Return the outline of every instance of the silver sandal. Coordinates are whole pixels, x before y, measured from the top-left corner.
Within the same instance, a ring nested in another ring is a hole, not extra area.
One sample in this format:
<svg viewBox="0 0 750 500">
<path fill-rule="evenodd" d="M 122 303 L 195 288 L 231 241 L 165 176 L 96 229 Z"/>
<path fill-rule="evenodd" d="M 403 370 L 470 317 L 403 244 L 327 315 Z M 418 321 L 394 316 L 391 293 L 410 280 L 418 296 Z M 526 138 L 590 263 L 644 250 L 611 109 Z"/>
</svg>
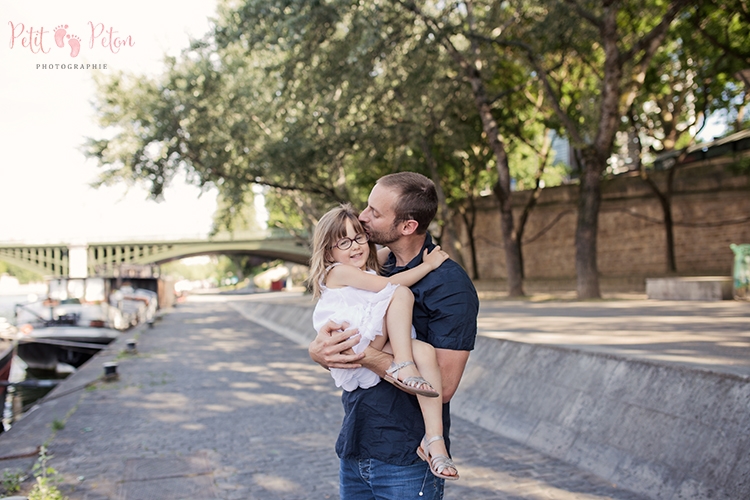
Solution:
<svg viewBox="0 0 750 500">
<path fill-rule="evenodd" d="M 429 445 L 439 440 L 444 440 L 443 436 L 434 436 L 428 440 L 426 434 L 417 449 L 417 453 L 421 459 L 425 461 L 429 464 L 432 474 L 439 478 L 447 480 L 455 480 L 459 479 L 458 471 L 451 458 L 445 455 L 438 455 L 432 456 L 429 451 Z M 448 468 L 451 468 L 456 471 L 456 475 L 446 475 L 442 473 Z"/>
<path fill-rule="evenodd" d="M 404 391 L 410 394 L 428 397 L 438 397 L 439 393 L 434 389 L 430 383 L 421 377 L 409 377 L 402 381 L 398 379 L 398 371 L 407 366 L 414 365 L 414 361 L 408 361 L 398 364 L 392 363 L 390 367 L 386 372 L 384 379 Z M 426 386 L 430 389 L 420 389 L 419 386 Z"/>
</svg>

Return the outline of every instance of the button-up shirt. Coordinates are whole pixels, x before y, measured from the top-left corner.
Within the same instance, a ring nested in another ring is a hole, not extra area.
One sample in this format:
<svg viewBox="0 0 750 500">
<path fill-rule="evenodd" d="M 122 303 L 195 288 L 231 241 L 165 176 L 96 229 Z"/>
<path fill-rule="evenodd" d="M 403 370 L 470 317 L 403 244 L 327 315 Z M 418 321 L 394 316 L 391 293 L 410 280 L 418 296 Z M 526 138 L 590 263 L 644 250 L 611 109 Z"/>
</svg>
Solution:
<svg viewBox="0 0 750 500">
<path fill-rule="evenodd" d="M 372 458 L 395 465 L 410 465 L 419 461 L 416 450 L 424 433 L 424 422 L 416 397 L 408 394 L 386 382 L 382 382 L 373 387 L 342 393 L 345 416 L 336 445 L 337 456 L 344 459 L 361 459 Z M 431 344 L 436 348 L 467 351 L 473 350 L 477 331 L 477 318 L 479 302 L 474 286 L 467 274 L 459 265 L 449 259 L 410 288 L 414 296 L 413 324 L 418 339 Z M 384 267 L 383 275 L 390 276 L 421 264 L 424 248 L 431 250 L 436 247 L 427 233 L 423 248 L 416 257 L 405 266 L 397 267 L 395 256 L 391 253 Z M 443 409 L 444 436 L 448 447 L 450 422 L 449 403 L 445 403 Z"/>
</svg>

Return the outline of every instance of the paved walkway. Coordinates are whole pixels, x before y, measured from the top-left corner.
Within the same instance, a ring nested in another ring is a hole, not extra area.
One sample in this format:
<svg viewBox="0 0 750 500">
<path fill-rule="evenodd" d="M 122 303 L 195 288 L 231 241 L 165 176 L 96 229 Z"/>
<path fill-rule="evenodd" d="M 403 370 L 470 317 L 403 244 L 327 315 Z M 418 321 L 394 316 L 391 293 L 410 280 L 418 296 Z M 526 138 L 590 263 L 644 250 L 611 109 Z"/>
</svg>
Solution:
<svg viewBox="0 0 750 500">
<path fill-rule="evenodd" d="M 138 355 L 124 354 L 125 336 L 81 369 L 52 394 L 52 398 L 0 438 L 0 466 L 5 471 L 30 470 L 34 457 L 13 458 L 47 440 L 53 457 L 49 463 L 62 477 L 61 489 L 71 499 L 316 499 L 337 498 L 337 461 L 333 447 L 342 416 L 339 395 L 327 372 L 310 361 L 305 348 L 248 320 L 237 311 L 244 301 L 259 300 L 252 296 L 202 296 L 179 305 L 152 328 L 133 332 L 138 341 Z M 481 304 L 480 327 L 482 335 L 599 349 L 666 362 L 691 363 L 701 367 L 747 375 L 750 346 L 750 303 L 670 303 L 643 301 L 575 302 L 492 301 Z M 462 478 L 446 486 L 446 499 L 635 499 L 639 497 L 565 463 L 553 459 L 457 418 L 454 423 L 454 453 Z M 118 360 L 119 381 L 101 382 L 102 361 Z"/>
<path fill-rule="evenodd" d="M 583 301 L 527 301 L 495 300 L 481 302 L 479 321 L 480 335 L 528 343 L 553 345 L 661 363 L 676 364 L 701 369 L 750 377 L 750 302 L 734 301 L 671 301 L 637 300 Z"/>
</svg>

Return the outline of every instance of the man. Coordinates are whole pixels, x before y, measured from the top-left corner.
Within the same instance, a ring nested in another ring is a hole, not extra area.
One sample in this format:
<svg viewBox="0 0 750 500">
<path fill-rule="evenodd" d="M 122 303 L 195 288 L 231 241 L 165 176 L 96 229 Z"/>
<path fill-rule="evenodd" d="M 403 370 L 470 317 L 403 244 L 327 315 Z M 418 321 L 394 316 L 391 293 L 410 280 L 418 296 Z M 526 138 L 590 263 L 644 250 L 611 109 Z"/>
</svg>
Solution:
<svg viewBox="0 0 750 500">
<path fill-rule="evenodd" d="M 371 500 L 442 499 L 444 481 L 431 474 L 427 462 L 421 460 L 415 452 L 424 434 L 423 421 L 417 399 L 386 382 L 367 389 L 360 389 L 342 394 L 345 416 L 335 449 L 340 459 L 340 495 L 343 500 Z M 450 425 L 449 402 L 457 389 L 476 336 L 477 327 L 478 299 L 473 284 L 463 269 L 449 259 L 411 288 L 415 299 L 413 322 L 418 339 L 434 345 L 442 376 L 444 436 L 448 447 Z M 425 248 L 432 250 L 435 245 L 426 229 L 437 212 L 437 196 L 434 184 L 427 177 L 411 172 L 402 172 L 381 177 L 368 197 L 368 206 L 359 217 L 372 241 L 388 247 L 391 252 L 382 274 L 391 275 L 419 265 Z M 347 325 L 339 325 L 329 322 L 318 334 L 309 347 L 310 358 L 327 368 L 353 368 L 364 366 L 383 377 L 393 361 L 391 354 L 368 347 L 362 354 L 355 354 L 349 349 L 359 341 L 355 331 L 345 329 Z"/>
</svg>

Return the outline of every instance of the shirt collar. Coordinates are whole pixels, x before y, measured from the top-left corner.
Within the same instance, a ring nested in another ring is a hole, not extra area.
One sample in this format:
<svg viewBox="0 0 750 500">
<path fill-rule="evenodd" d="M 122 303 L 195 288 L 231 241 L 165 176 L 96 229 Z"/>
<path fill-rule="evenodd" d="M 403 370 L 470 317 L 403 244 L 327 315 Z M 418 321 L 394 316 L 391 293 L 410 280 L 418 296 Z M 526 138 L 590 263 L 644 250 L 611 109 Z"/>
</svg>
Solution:
<svg viewBox="0 0 750 500">
<path fill-rule="evenodd" d="M 396 265 L 396 256 L 391 251 L 383 267 L 385 274 L 390 275 L 398 273 L 408 269 L 412 269 L 422 263 L 422 259 L 425 249 L 431 251 L 436 246 L 433 242 L 429 232 L 425 234 L 424 244 L 422 248 L 416 256 L 408 263 L 404 266 L 398 267 Z"/>
</svg>

